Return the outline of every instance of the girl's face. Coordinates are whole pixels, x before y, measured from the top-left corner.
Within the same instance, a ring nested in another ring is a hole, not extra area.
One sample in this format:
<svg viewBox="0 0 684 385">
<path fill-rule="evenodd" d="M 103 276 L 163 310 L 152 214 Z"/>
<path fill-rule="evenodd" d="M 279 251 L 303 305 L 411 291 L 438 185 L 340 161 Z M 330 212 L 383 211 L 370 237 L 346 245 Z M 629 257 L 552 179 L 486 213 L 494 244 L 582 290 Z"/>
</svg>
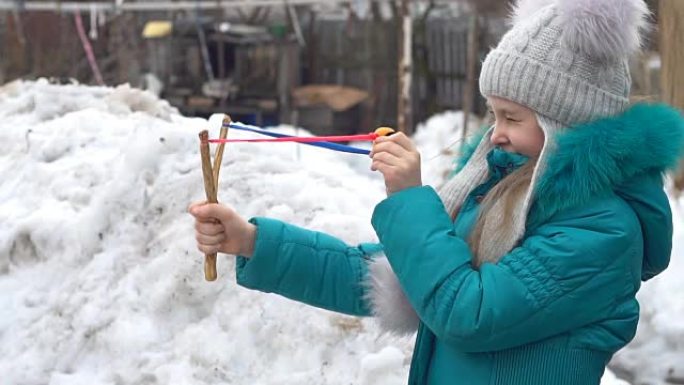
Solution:
<svg viewBox="0 0 684 385">
<path fill-rule="evenodd" d="M 507 152 L 513 152 L 525 155 L 531 158 L 537 158 L 542 150 L 544 143 L 544 134 L 537 121 L 534 111 L 526 107 L 506 99 L 492 96 L 487 98 L 490 111 L 493 115 L 495 119 L 495 127 L 490 139 L 493 144 L 500 147 Z"/>
</svg>

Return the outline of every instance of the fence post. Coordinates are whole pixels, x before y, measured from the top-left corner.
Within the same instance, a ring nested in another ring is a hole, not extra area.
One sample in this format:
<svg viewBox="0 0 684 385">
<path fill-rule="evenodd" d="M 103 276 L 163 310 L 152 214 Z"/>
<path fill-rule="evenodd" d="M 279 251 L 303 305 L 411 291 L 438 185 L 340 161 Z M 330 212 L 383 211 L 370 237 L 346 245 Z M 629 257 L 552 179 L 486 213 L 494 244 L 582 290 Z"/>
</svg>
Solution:
<svg viewBox="0 0 684 385">
<path fill-rule="evenodd" d="M 660 0 L 660 51 L 662 63 L 661 71 L 662 99 L 666 102 L 680 109 L 684 109 L 684 71 L 684 48 L 684 26 L 681 22 L 684 18 L 684 1 L 678 0 Z"/>
</svg>

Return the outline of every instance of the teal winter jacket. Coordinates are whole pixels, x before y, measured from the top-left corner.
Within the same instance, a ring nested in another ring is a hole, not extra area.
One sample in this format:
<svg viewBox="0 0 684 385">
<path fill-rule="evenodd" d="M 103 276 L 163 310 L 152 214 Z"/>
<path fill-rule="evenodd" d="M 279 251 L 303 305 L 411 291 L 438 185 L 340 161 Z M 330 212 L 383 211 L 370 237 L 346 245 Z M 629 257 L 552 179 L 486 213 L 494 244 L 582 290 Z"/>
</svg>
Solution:
<svg viewBox="0 0 684 385">
<path fill-rule="evenodd" d="M 486 262 L 477 270 L 470 265 L 472 256 L 466 240 L 479 209 L 478 198 L 505 175 L 496 172 L 498 165 L 511 163 L 506 153 L 489 154 L 490 178 L 468 197 L 454 222 L 434 189 L 427 186 L 402 190 L 379 203 L 372 214 L 372 224 L 381 243 L 351 246 L 327 234 L 306 230 L 269 218 L 252 218 L 258 229 L 253 258 L 237 257 L 237 282 L 246 287 L 279 294 L 318 307 L 353 315 L 391 317 L 399 324 L 410 325 L 412 316 L 418 329 L 409 378 L 409 384 L 492 385 L 545 384 L 564 385 L 598 384 L 610 357 L 634 337 L 640 310 L 635 297 L 642 280 L 650 279 L 668 266 L 673 228 L 668 200 L 663 190 L 662 173 L 677 163 L 684 136 L 684 121 L 679 113 L 665 105 L 637 104 L 619 116 L 572 127 L 557 137 L 558 144 L 536 189 L 523 241 L 495 264 Z M 376 276 L 372 265 L 385 255 L 390 275 L 398 284 L 386 301 L 371 291 L 380 286 L 368 283 L 386 279 L 387 273 Z M 395 297 L 403 298 L 403 306 Z"/>
</svg>

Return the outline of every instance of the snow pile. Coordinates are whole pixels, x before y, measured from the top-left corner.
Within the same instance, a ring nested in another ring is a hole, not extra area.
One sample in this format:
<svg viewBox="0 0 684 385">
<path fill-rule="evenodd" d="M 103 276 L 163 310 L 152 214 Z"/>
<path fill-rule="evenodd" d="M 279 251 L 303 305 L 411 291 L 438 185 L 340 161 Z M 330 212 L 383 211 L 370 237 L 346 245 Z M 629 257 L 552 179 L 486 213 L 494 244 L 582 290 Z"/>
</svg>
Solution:
<svg viewBox="0 0 684 385">
<path fill-rule="evenodd" d="M 408 359 L 395 360 L 396 351 L 409 358 L 411 341 L 378 336 L 370 320 L 358 320 L 236 287 L 232 258 L 219 258 L 219 282 L 209 284 L 203 280 L 203 257 L 195 248 L 192 219 L 185 211 L 190 201 L 202 199 L 204 193 L 197 144 L 197 131 L 210 126 L 216 137 L 221 117 L 208 121 L 180 117 L 164 103 L 136 90 L 60 86 L 38 83 L 14 83 L 0 90 L 0 171 L 4 177 L 0 189 L 0 367 L 4 384 L 185 384 L 258 383 L 262 384 L 359 383 L 406 376 Z M 297 162 L 295 145 L 240 145 L 231 146 L 225 153 L 219 198 L 237 208 L 244 216 L 261 215 L 273 216 L 339 235 L 350 242 L 373 241 L 374 234 L 369 223 L 370 210 L 385 194 L 381 177 L 359 176 L 340 156 L 324 150 L 302 148 Z M 382 360 L 387 353 L 393 358 L 383 365 L 362 366 L 365 361 Z"/>
</svg>

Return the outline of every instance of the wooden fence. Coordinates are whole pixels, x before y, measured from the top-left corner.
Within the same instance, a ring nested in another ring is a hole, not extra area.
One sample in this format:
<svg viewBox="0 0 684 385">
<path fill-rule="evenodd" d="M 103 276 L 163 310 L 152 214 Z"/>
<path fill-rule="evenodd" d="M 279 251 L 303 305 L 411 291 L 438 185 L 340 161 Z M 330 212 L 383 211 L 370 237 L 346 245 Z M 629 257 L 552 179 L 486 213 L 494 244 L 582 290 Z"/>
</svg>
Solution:
<svg viewBox="0 0 684 385">
<path fill-rule="evenodd" d="M 396 123 L 397 110 L 397 25 L 391 21 L 325 19 L 317 21 L 312 35 L 314 42 L 308 67 L 308 82 L 347 85 L 370 91 L 371 100 L 367 105 L 364 122 L 365 129 L 385 124 L 392 125 Z M 461 109 L 463 105 L 463 96 L 466 85 L 469 15 L 451 18 L 430 18 L 422 26 L 419 21 L 414 29 L 413 50 L 413 82 L 412 87 L 413 121 L 419 122 L 440 111 Z M 479 37 L 479 56 L 476 70 L 479 74 L 479 65 L 491 46 L 497 41 L 504 30 L 503 20 L 481 18 L 480 23 L 483 29 Z M 484 104 L 475 84 L 474 104 L 476 113 L 484 113 Z"/>
</svg>

